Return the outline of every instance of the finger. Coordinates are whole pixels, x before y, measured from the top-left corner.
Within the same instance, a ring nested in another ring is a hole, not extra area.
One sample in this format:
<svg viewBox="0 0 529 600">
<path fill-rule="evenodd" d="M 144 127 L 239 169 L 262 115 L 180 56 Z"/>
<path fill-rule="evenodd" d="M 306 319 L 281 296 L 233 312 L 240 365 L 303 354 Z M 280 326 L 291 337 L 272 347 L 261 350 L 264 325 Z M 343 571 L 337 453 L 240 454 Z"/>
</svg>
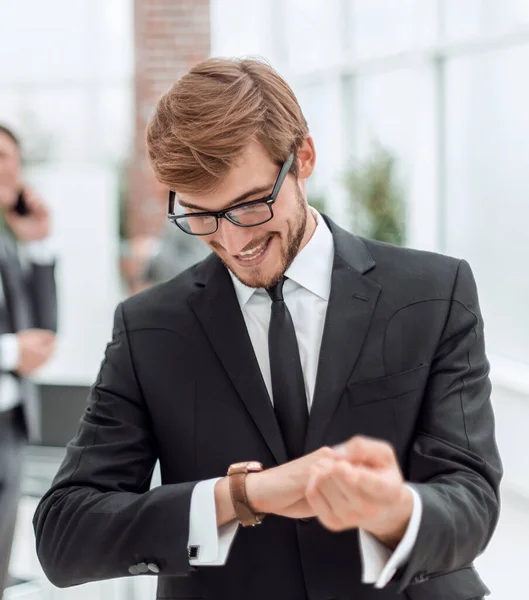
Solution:
<svg viewBox="0 0 529 600">
<path fill-rule="evenodd" d="M 54 349 L 55 346 L 53 342 L 49 343 L 39 343 L 39 345 L 38 346 L 34 348 L 36 353 L 37 352 L 41 355 L 45 356 L 49 356 Z"/>
<path fill-rule="evenodd" d="M 40 329 L 42 330 L 37 330 L 37 332 L 38 338 L 41 343 L 49 343 L 54 341 L 56 336 L 54 332 L 48 330 Z"/>
<path fill-rule="evenodd" d="M 387 442 L 362 436 L 356 436 L 343 443 L 336 453 L 354 463 L 362 463 L 369 466 L 375 467 L 384 467 L 396 462 L 395 454 L 392 446 Z"/>
<path fill-rule="evenodd" d="M 53 348 L 55 344 L 55 340 L 56 339 L 53 338 L 49 339 L 41 340 L 41 348 L 47 349 L 52 348 Z"/>
<path fill-rule="evenodd" d="M 362 495 L 355 489 L 343 484 L 343 480 L 338 473 L 338 467 L 334 467 L 330 475 L 323 479 L 319 488 L 335 515 L 344 527 L 350 528 L 356 526 L 358 522 L 359 515 L 365 511 L 366 507 L 366 503 Z"/>
<path fill-rule="evenodd" d="M 359 471 L 363 470 L 369 473 L 368 469 L 354 467 L 345 461 L 339 461 L 336 465 L 333 472 L 333 485 L 339 490 L 344 501 L 342 508 L 344 514 L 349 522 L 354 519 L 356 522 L 362 517 L 370 516 L 376 508 L 378 503 L 376 496 L 374 497 L 365 493 L 360 484 Z"/>
<path fill-rule="evenodd" d="M 336 518 L 327 502 L 321 493 L 317 490 L 309 497 L 307 497 L 307 502 L 316 517 L 322 525 L 332 531 L 339 531 L 342 527 Z"/>
<path fill-rule="evenodd" d="M 360 515 L 367 509 L 366 500 L 355 489 L 343 484 L 343 477 L 339 473 L 340 464 L 346 467 L 350 467 L 346 461 L 334 461 L 322 466 L 323 461 L 319 463 L 320 471 L 318 474 L 316 487 L 326 501 L 337 520 L 341 525 L 341 529 L 354 527 L 357 526 Z"/>
<path fill-rule="evenodd" d="M 27 204 L 33 207 L 35 207 L 41 203 L 40 199 L 34 190 L 27 186 L 22 187 L 22 193 Z"/>
<path fill-rule="evenodd" d="M 49 360 L 54 353 L 55 351 L 55 347 L 53 346 L 48 346 L 50 347 L 46 347 L 43 351 L 42 354 L 45 358 L 45 360 Z"/>
<path fill-rule="evenodd" d="M 337 517 L 326 496 L 323 492 L 321 488 L 323 481 L 328 477 L 328 472 L 323 468 L 319 466 L 315 466 L 307 487 L 305 496 L 308 504 L 318 519 L 324 526 L 333 531 L 338 531 L 343 528 L 342 524 Z"/>
<path fill-rule="evenodd" d="M 50 353 L 41 349 L 38 350 L 34 352 L 34 357 L 35 361 L 41 364 L 48 359 Z"/>
<path fill-rule="evenodd" d="M 332 464 L 332 460 L 326 459 L 328 458 L 323 458 L 314 463 L 310 468 L 308 481 L 307 479 L 306 493 L 309 493 L 313 491 L 315 487 L 320 486 L 322 481 L 328 474 L 331 468 Z"/>
<path fill-rule="evenodd" d="M 27 186 L 23 188 L 24 197 L 27 205 L 31 213 L 35 215 L 40 216 L 47 214 L 47 210 L 45 205 L 37 193 Z"/>
<path fill-rule="evenodd" d="M 341 488 L 343 493 L 348 494 L 354 498 L 358 505 L 359 511 L 368 509 L 374 505 L 391 504 L 398 499 L 399 490 L 402 484 L 398 476 L 394 475 L 387 471 L 380 471 L 369 469 L 364 467 L 351 465 L 342 460 L 336 468 L 336 485 Z"/>
</svg>

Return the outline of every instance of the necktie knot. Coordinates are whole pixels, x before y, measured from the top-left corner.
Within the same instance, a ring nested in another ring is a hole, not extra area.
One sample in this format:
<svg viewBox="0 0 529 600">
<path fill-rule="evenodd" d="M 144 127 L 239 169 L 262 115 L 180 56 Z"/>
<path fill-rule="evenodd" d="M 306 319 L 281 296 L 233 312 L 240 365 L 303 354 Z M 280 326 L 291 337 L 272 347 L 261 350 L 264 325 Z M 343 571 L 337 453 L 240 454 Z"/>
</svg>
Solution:
<svg viewBox="0 0 529 600">
<path fill-rule="evenodd" d="M 283 287 L 286 277 L 283 276 L 276 284 L 266 289 L 266 291 L 273 302 L 282 301 L 284 300 L 283 295 Z"/>
</svg>

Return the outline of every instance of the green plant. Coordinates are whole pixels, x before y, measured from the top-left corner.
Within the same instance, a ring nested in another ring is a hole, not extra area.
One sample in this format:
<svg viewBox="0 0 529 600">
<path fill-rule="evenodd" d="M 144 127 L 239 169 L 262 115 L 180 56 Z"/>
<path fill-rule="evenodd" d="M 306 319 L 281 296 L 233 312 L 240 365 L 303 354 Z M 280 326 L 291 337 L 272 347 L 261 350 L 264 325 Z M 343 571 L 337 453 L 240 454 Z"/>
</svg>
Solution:
<svg viewBox="0 0 529 600">
<path fill-rule="evenodd" d="M 396 177 L 396 159 L 390 151 L 379 144 L 375 144 L 374 148 L 367 160 L 357 166 L 352 167 L 346 174 L 345 181 L 351 207 L 353 230 L 360 235 L 397 245 L 404 245 L 406 236 L 405 219 L 405 207 L 402 191 Z"/>
</svg>

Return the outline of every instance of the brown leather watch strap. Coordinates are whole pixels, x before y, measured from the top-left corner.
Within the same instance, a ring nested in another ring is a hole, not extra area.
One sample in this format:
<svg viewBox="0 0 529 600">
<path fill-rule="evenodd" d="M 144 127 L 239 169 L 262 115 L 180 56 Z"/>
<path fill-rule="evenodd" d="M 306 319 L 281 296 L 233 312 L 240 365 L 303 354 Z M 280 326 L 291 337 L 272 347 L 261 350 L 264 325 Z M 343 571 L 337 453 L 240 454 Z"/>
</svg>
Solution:
<svg viewBox="0 0 529 600">
<path fill-rule="evenodd" d="M 241 525 L 245 527 L 259 525 L 266 516 L 262 513 L 255 513 L 249 503 L 246 491 L 246 478 L 249 472 L 258 472 L 263 470 L 262 464 L 254 461 L 251 462 L 239 463 L 232 464 L 228 471 L 230 493 L 235 513 L 237 518 Z"/>
</svg>

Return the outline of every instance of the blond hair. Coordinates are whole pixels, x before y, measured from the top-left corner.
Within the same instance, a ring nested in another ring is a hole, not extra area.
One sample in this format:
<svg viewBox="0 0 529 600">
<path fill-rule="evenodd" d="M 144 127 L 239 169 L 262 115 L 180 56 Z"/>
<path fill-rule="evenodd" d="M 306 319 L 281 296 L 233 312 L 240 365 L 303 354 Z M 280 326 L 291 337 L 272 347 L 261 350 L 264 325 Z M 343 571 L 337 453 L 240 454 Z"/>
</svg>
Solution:
<svg viewBox="0 0 529 600">
<path fill-rule="evenodd" d="M 263 145 L 273 160 L 279 164 L 286 160 L 291 152 L 297 153 L 308 131 L 307 123 L 293 91 L 281 76 L 268 64 L 261 59 L 211 58 L 197 64 L 161 97 L 147 131 L 147 145 L 150 160 L 157 178 L 160 182 L 181 193 L 212 191 L 236 162 L 250 141 L 254 138 Z M 294 160 L 293 173 L 297 174 Z"/>
</svg>

